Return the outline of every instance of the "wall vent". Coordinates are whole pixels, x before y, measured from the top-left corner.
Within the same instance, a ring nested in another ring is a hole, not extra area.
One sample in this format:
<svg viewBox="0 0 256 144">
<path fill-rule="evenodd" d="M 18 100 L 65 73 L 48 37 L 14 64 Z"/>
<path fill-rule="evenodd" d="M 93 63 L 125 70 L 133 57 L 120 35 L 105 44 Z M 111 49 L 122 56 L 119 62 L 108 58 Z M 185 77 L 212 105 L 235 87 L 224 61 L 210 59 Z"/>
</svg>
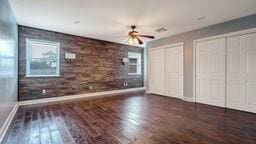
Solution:
<svg viewBox="0 0 256 144">
<path fill-rule="evenodd" d="M 154 31 L 157 31 L 155 32 L 161 33 L 167 31 L 167 29 L 165 28 L 160 28 Z"/>
</svg>

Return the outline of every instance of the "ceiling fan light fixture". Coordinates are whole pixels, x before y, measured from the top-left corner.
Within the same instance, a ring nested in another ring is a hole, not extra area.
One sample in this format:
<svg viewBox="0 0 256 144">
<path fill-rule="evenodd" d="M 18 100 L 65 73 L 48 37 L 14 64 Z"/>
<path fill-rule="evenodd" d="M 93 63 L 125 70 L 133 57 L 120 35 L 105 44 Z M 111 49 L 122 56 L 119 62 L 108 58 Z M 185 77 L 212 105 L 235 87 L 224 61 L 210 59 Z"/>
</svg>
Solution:
<svg viewBox="0 0 256 144">
<path fill-rule="evenodd" d="M 138 45 L 139 43 L 138 39 L 136 38 L 130 37 L 128 42 L 129 42 L 130 45 Z"/>
<path fill-rule="evenodd" d="M 137 38 L 133 38 L 134 44 L 137 45 L 139 44 L 139 42 Z"/>
<path fill-rule="evenodd" d="M 134 43 L 133 38 L 130 37 L 128 42 L 129 42 L 130 45 L 133 45 Z"/>
<path fill-rule="evenodd" d="M 128 42 L 130 45 L 142 45 L 144 43 L 142 39 L 140 38 L 146 38 L 153 39 L 156 37 L 149 35 L 142 35 L 137 31 L 135 31 L 136 26 L 132 25 L 134 26 L 131 26 L 132 32 L 131 30 L 128 34 L 129 37 Z"/>
</svg>

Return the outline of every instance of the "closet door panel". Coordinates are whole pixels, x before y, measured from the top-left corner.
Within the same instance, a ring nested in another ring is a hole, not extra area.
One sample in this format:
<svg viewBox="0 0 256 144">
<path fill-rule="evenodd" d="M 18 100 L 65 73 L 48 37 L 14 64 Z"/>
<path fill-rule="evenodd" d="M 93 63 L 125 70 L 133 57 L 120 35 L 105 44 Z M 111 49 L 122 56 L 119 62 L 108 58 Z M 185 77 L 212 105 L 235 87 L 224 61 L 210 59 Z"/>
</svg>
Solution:
<svg viewBox="0 0 256 144">
<path fill-rule="evenodd" d="M 230 108 L 235 109 L 252 112 L 256 113 L 256 33 L 252 34 L 244 35 L 241 36 L 231 37 L 227 39 L 227 56 L 228 62 L 227 60 L 228 65 L 227 80 L 227 107 Z"/>
<path fill-rule="evenodd" d="M 165 57 L 166 77 L 166 82 L 165 80 L 166 85 L 165 90 L 166 88 L 166 95 L 171 97 L 178 98 L 182 98 L 183 96 L 183 61 L 182 57 L 183 53 L 183 46 L 176 46 L 174 47 L 169 47 L 165 49 Z"/>
<path fill-rule="evenodd" d="M 152 93 L 161 95 L 165 95 L 165 50 L 163 49 L 159 49 L 155 50 L 150 50 L 149 56 L 150 60 L 150 73 L 149 71 L 150 76 L 149 85 L 151 94 Z"/>
<path fill-rule="evenodd" d="M 217 39 L 206 41 L 198 42 L 196 45 L 196 102 L 212 105 L 223 107 L 225 107 L 225 40 L 224 38 L 222 39 Z"/>
</svg>

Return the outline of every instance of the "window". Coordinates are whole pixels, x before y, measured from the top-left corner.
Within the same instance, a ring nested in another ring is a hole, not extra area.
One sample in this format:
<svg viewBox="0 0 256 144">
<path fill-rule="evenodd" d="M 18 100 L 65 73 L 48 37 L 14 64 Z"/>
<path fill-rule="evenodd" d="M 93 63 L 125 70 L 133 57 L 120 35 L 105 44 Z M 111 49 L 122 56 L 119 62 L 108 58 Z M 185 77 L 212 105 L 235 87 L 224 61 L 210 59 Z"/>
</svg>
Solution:
<svg viewBox="0 0 256 144">
<path fill-rule="evenodd" d="M 55 76 L 59 76 L 59 48 L 60 44 L 56 42 L 43 41 L 39 40 L 30 39 L 26 39 L 26 76 L 31 77 L 44 77 Z"/>
<path fill-rule="evenodd" d="M 141 73 L 141 53 L 137 53 L 129 52 L 128 55 L 129 62 L 128 64 L 129 70 L 128 74 L 131 75 L 140 75 Z"/>
</svg>

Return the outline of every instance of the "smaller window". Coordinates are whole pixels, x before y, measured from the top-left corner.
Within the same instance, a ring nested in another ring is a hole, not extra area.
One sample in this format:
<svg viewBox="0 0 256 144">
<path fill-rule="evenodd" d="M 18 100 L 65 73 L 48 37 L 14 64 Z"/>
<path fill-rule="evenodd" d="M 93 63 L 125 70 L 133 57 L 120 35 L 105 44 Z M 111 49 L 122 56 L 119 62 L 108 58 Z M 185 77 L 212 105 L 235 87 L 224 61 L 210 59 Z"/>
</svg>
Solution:
<svg viewBox="0 0 256 144">
<path fill-rule="evenodd" d="M 141 53 L 139 53 L 129 52 L 128 55 L 129 62 L 128 64 L 129 70 L 128 74 L 131 75 L 140 75 L 141 73 Z"/>
<path fill-rule="evenodd" d="M 56 42 L 43 41 L 39 40 L 30 39 L 26 39 L 26 76 L 31 77 L 44 77 L 55 76 L 59 76 L 59 50 L 60 44 Z"/>
</svg>

